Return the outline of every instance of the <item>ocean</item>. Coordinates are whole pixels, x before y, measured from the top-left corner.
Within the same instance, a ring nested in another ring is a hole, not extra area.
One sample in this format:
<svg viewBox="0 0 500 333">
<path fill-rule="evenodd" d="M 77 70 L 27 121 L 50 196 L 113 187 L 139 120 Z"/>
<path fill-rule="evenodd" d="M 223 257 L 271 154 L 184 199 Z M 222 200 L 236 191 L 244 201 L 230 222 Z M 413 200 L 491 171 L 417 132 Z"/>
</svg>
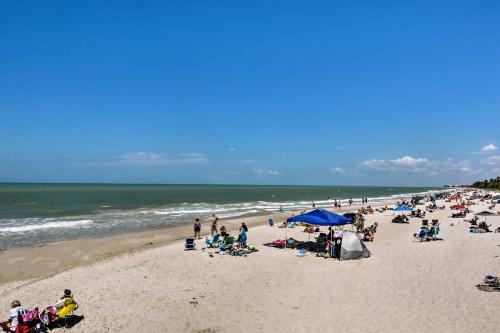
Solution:
<svg viewBox="0 0 500 333">
<path fill-rule="evenodd" d="M 415 194 L 442 190 L 441 188 L 423 187 L 361 187 L 339 186 L 264 186 L 242 185 L 141 185 L 119 184 L 0 184 L 0 248 L 31 246 L 79 238 L 96 237 L 175 226 L 190 223 L 197 217 L 207 221 L 213 212 L 221 219 L 275 213 L 281 208 L 285 211 L 292 211 L 310 209 L 314 200 L 316 208 L 332 208 L 334 198 L 341 201 L 344 207 L 350 197 L 358 204 L 362 197 L 368 197 L 371 204 L 380 203 L 402 197 L 408 197 Z"/>
</svg>

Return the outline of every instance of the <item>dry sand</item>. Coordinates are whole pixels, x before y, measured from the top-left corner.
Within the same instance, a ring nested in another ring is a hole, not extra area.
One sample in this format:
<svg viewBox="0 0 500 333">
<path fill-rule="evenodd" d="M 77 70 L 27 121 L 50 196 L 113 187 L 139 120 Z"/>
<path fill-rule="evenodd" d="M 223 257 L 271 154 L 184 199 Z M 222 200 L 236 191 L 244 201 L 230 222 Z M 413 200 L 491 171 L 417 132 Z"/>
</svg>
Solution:
<svg viewBox="0 0 500 333">
<path fill-rule="evenodd" d="M 373 255 L 366 259 L 340 262 L 330 259 L 317 258 L 312 253 L 300 258 L 295 250 L 282 250 L 261 246 L 265 242 L 284 237 L 284 230 L 267 226 L 251 227 L 248 240 L 261 251 L 243 258 L 219 255 L 209 256 L 209 250 L 202 251 L 200 241 L 198 250 L 185 252 L 182 242 L 119 256 L 88 266 L 81 266 L 50 277 L 29 281 L 8 282 L 0 286 L 1 307 L 7 315 L 8 303 L 13 299 L 20 299 L 27 307 L 44 306 L 55 301 L 65 287 L 72 289 L 80 306 L 78 313 L 86 318 L 69 331 L 76 332 L 311 332 L 319 331 L 370 332 L 435 332 L 498 332 L 500 325 L 500 293 L 479 292 L 474 286 L 487 274 L 500 274 L 500 233 L 470 234 L 466 223 L 448 217 L 452 213 L 447 209 L 428 216 L 440 219 L 442 241 L 420 243 L 412 241 L 412 233 L 419 231 L 420 219 L 412 219 L 409 225 L 391 224 L 392 212 L 369 214 L 366 223 L 380 222 L 375 242 L 366 244 Z M 291 236 L 298 239 L 308 238 L 299 228 L 291 230 Z M 500 216 L 487 219 L 495 227 L 500 226 Z M 486 207 L 477 205 L 472 210 L 479 211 Z"/>
</svg>

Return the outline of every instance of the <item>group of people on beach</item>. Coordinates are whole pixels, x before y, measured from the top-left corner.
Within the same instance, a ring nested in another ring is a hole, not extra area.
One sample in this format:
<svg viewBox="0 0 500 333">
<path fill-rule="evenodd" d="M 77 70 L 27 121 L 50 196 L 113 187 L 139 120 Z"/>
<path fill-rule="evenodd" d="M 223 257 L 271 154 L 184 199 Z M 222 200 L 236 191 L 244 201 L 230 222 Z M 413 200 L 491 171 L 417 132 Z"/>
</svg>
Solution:
<svg viewBox="0 0 500 333">
<path fill-rule="evenodd" d="M 197 239 L 201 239 L 200 234 L 202 225 L 201 222 L 200 218 L 196 218 L 193 224 L 194 230 L 194 238 Z M 216 234 L 218 233 L 218 222 L 219 218 L 213 213 L 211 219 L 211 233 L 212 237 Z M 221 229 L 223 228 L 225 229 L 222 225 Z"/>
<path fill-rule="evenodd" d="M 31 311 L 24 307 L 18 299 L 11 302 L 11 308 L 9 311 L 9 318 L 5 321 L 0 323 L 0 326 L 4 332 L 26 333 L 37 332 L 46 332 L 49 327 L 60 319 L 70 316 L 74 311 L 78 309 L 78 305 L 74 299 L 71 290 L 65 289 L 61 298 L 54 304 L 45 308 L 40 314 L 38 308 L 33 309 Z"/>
<path fill-rule="evenodd" d="M 213 213 L 211 217 L 210 229 L 212 238 L 217 234 L 219 234 L 223 241 L 229 234 L 225 226 L 221 226 L 219 230 L 218 224 L 219 218 Z M 237 241 L 241 246 L 246 246 L 247 241 L 248 237 L 247 232 L 248 234 L 248 226 L 243 222 L 239 228 L 238 236 Z M 201 239 L 200 235 L 202 226 L 200 218 L 196 218 L 193 224 L 194 230 L 194 239 Z"/>
</svg>

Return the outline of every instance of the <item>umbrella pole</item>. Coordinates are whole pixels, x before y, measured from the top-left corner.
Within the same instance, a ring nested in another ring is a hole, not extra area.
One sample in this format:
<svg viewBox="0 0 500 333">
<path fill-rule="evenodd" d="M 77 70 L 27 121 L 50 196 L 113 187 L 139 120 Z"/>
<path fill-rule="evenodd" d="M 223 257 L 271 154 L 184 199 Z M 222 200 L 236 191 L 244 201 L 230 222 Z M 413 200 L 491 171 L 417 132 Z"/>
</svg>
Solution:
<svg viewBox="0 0 500 333">
<path fill-rule="evenodd" d="M 333 243 L 333 228 L 331 228 L 330 231 L 331 235 L 330 233 L 330 254 L 333 259 L 333 248 L 334 244 Z"/>
<path fill-rule="evenodd" d="M 287 244 L 288 230 L 288 222 L 286 222 L 286 230 L 285 245 L 285 249 L 287 248 Z"/>
</svg>

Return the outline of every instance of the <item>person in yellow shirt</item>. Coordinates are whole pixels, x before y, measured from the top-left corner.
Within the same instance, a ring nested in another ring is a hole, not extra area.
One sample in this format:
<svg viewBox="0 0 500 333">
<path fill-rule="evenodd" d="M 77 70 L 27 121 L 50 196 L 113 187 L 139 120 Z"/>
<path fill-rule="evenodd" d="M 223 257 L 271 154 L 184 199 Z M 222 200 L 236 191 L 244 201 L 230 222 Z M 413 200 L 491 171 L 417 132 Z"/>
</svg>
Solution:
<svg viewBox="0 0 500 333">
<path fill-rule="evenodd" d="M 55 305 L 55 306 L 57 310 L 57 314 L 59 318 L 63 318 L 67 316 L 77 309 L 78 309 L 78 305 L 74 300 L 71 290 L 67 289 L 64 289 L 64 294 L 61 298 Z"/>
</svg>

